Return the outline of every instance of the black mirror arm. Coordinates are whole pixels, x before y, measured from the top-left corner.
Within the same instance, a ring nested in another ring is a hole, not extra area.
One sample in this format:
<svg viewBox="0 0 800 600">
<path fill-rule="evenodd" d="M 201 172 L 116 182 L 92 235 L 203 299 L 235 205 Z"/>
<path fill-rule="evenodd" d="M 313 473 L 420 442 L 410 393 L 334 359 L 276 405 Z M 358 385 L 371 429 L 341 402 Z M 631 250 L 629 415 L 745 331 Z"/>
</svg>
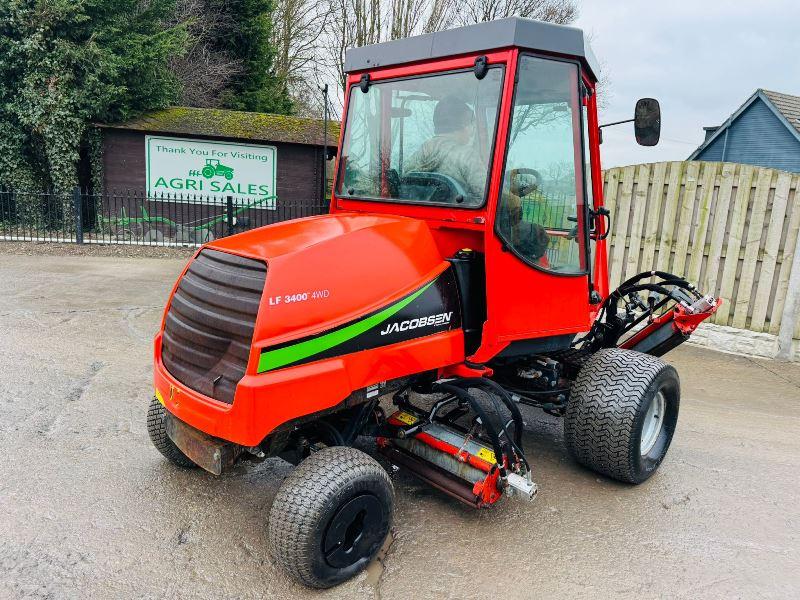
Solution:
<svg viewBox="0 0 800 600">
<path fill-rule="evenodd" d="M 630 119 L 624 120 L 604 124 L 598 125 L 601 130 L 602 128 L 621 124 L 633 122 L 635 121 L 635 117 Z"/>
</svg>

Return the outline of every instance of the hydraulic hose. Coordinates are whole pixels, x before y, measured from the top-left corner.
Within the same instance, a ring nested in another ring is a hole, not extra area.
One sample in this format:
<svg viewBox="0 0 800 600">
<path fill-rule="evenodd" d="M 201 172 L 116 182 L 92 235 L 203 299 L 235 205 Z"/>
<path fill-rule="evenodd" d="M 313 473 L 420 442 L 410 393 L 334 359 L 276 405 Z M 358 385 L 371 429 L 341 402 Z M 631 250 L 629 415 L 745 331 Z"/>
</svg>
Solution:
<svg viewBox="0 0 800 600">
<path fill-rule="evenodd" d="M 659 277 L 663 280 L 669 281 L 670 283 L 680 281 L 685 283 L 689 283 L 683 278 L 671 273 L 660 271 L 646 271 L 648 272 L 643 272 L 636 275 L 623 282 L 618 288 L 623 288 L 634 283 L 650 277 Z"/>
<path fill-rule="evenodd" d="M 481 420 L 484 425 L 489 436 L 498 461 L 497 463 L 501 476 L 506 477 L 506 472 L 505 467 L 502 461 L 503 451 L 497 432 L 491 424 L 485 411 L 475 399 L 463 388 L 453 384 L 450 382 L 445 383 L 434 383 L 432 388 L 451 393 L 469 404 Z"/>
<path fill-rule="evenodd" d="M 522 444 L 522 432 L 524 425 L 521 413 L 517 405 L 510 397 L 505 389 L 496 382 L 483 378 L 474 377 L 470 378 L 461 378 L 447 383 L 465 388 L 472 387 L 484 387 L 497 392 L 497 395 L 510 411 L 515 424 L 515 433 L 513 438 L 509 434 L 504 423 L 501 421 L 501 426 L 512 448 L 525 465 L 528 470 L 530 470 L 530 466 L 525 457 L 524 453 L 521 448 Z M 489 393 L 490 398 L 495 405 L 495 409 L 498 410 L 495 395 Z M 464 389 L 471 401 L 474 399 Z M 481 416 L 483 422 L 488 423 L 485 418 Z"/>
<path fill-rule="evenodd" d="M 372 401 L 368 401 L 363 404 L 356 419 L 352 420 L 344 439 L 348 445 L 352 443 L 365 420 L 367 416 L 377 403 L 377 399 Z"/>
<path fill-rule="evenodd" d="M 331 436 L 336 445 L 345 446 L 346 444 L 344 438 L 337 428 L 331 424 L 323 420 L 318 420 L 316 423 L 317 426 L 320 426 L 328 432 Z"/>
<path fill-rule="evenodd" d="M 477 377 L 457 379 L 450 383 L 457 385 L 466 384 L 462 387 L 471 387 L 471 386 L 488 388 L 496 392 L 511 414 L 515 424 L 515 437 L 514 441 L 521 446 L 521 433 L 524 426 L 522 415 L 517 405 L 510 397 L 505 389 L 496 382 L 488 379 Z"/>
</svg>

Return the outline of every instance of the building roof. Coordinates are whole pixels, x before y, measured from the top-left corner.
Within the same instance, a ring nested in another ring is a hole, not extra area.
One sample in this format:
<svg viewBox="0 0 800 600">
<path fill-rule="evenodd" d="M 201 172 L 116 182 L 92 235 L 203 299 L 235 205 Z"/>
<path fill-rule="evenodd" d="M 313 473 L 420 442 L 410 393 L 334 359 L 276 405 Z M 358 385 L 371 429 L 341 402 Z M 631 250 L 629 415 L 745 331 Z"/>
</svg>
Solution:
<svg viewBox="0 0 800 600">
<path fill-rule="evenodd" d="M 687 159 L 693 160 L 708 146 L 728 129 L 734 121 L 740 117 L 745 110 L 758 100 L 762 101 L 800 142 L 800 97 L 759 88 L 721 125 L 717 127 L 711 135 L 707 135 L 703 142 Z M 709 131 L 710 127 L 704 127 L 704 130 Z"/>
<path fill-rule="evenodd" d="M 163 110 L 147 113 L 126 122 L 114 124 L 99 124 L 104 128 L 130 130 L 154 133 L 164 133 L 268 142 L 289 143 L 323 146 L 323 120 L 290 116 L 217 109 L 209 109 L 178 107 L 172 107 Z M 340 125 L 337 121 L 331 120 L 328 124 L 328 144 L 333 146 L 337 145 Z"/>
<path fill-rule="evenodd" d="M 599 65 L 584 33 L 581 29 L 518 17 L 503 19 L 356 48 L 347 49 L 344 71 L 353 72 L 387 66 L 509 47 L 517 47 L 544 52 L 577 57 L 597 78 L 600 72 Z"/>
<path fill-rule="evenodd" d="M 800 96 L 796 96 L 767 90 L 761 90 L 777 109 L 794 128 L 798 132 L 800 132 Z"/>
</svg>

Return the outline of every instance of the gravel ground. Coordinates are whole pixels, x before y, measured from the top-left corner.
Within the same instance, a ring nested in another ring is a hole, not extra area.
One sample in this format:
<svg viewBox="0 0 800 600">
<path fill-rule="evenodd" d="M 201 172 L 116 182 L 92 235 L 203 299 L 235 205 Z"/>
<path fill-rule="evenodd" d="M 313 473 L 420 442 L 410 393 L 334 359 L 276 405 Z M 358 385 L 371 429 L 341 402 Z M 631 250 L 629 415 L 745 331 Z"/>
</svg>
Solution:
<svg viewBox="0 0 800 600">
<path fill-rule="evenodd" d="M 85 256 L 135 258 L 163 258 L 187 260 L 197 251 L 195 247 L 174 246 L 153 246 L 129 244 L 88 244 L 33 242 L 22 242 L 0 241 L 0 255 L 51 256 Z"/>
<path fill-rule="evenodd" d="M 0 245 L 0 329 L 0 452 L 6 457 L 0 470 L 0 598 L 380 598 L 384 600 L 414 598 L 800 598 L 800 508 L 797 489 L 800 473 L 800 366 L 736 357 L 684 346 L 668 356 L 682 376 L 683 396 L 678 430 L 667 460 L 656 475 L 638 488 L 619 484 L 575 466 L 565 454 L 559 421 L 531 410 L 524 413 L 529 426 L 523 441 L 541 491 L 536 501 L 528 505 L 505 500 L 493 510 L 478 512 L 463 507 L 401 472 L 393 476 L 398 500 L 393 543 L 369 572 L 331 591 L 315 592 L 298 587 L 277 570 L 266 549 L 266 519 L 278 486 L 291 467 L 278 459 L 240 467 L 221 478 L 174 469 L 149 445 L 144 416 L 151 394 L 151 340 L 168 293 L 185 259 L 108 257 L 94 247 L 81 256 L 61 256 L 69 247 L 14 251 L 12 243 Z"/>
</svg>

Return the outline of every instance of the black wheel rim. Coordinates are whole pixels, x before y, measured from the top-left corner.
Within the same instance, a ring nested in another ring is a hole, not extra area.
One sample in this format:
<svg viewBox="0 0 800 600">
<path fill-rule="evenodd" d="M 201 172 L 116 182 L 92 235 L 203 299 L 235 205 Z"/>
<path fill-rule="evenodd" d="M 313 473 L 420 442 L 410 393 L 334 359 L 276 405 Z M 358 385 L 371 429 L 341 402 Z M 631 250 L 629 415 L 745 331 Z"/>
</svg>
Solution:
<svg viewBox="0 0 800 600">
<path fill-rule="evenodd" d="M 323 542 L 323 552 L 326 562 L 332 567 L 341 569 L 351 566 L 363 558 L 370 557 L 383 537 L 384 508 L 379 500 L 371 494 L 365 494 L 354 497 L 341 506 L 329 523 Z"/>
</svg>

